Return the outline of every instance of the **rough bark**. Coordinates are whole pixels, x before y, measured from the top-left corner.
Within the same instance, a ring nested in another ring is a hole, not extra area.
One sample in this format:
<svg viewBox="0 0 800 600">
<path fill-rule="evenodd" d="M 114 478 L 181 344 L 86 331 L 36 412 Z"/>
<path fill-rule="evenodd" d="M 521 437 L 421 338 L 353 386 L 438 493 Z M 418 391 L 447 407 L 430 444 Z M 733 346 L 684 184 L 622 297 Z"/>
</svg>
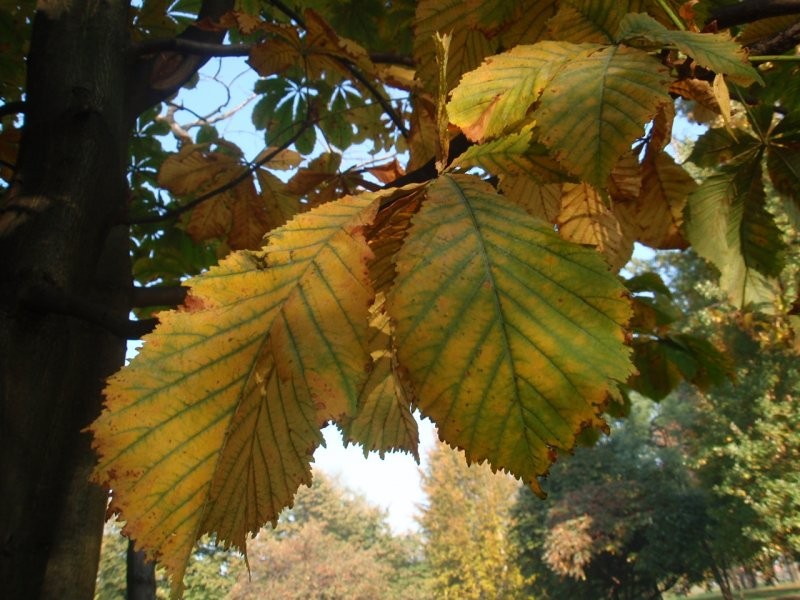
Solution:
<svg viewBox="0 0 800 600">
<path fill-rule="evenodd" d="M 0 483 L 0 578 L 5 598 L 92 598 L 107 494 L 86 480 L 94 462 L 88 435 L 80 431 L 100 412 L 102 381 L 123 362 L 126 342 L 97 325 L 24 303 L 26 291 L 46 285 L 104 305 L 124 319 L 128 311 L 125 289 L 130 285 L 127 230 L 111 226 L 126 202 L 125 166 L 128 131 L 125 110 L 125 50 L 127 43 L 127 4 L 122 0 L 76 0 L 47 3 L 48 14 L 37 12 L 28 61 L 25 122 L 18 163 L 17 180 L 0 210 Z"/>
<path fill-rule="evenodd" d="M 126 600 L 154 600 L 156 597 L 156 584 L 154 564 L 146 560 L 144 552 L 135 550 L 134 543 L 129 541 L 126 557 L 127 570 L 126 581 Z"/>
</svg>

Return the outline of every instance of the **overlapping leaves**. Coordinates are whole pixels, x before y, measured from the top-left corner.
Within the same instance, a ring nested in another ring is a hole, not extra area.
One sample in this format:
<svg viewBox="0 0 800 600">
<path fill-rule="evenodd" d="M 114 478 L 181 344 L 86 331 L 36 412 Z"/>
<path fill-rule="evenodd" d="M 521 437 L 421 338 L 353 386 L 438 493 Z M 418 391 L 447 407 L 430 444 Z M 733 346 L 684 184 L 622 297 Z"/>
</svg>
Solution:
<svg viewBox="0 0 800 600">
<path fill-rule="evenodd" d="M 472 177 L 446 176 L 433 183 L 397 257 L 398 278 L 388 301 L 389 313 L 395 322 L 398 357 L 415 394 L 415 403 L 438 424 L 441 436 L 451 444 L 466 449 L 470 461 L 488 460 L 495 468 L 506 469 L 536 488 L 536 477 L 546 471 L 552 459 L 552 449 L 571 449 L 576 434 L 584 427 L 595 423 L 614 381 L 624 381 L 631 371 L 622 337 L 622 327 L 628 318 L 628 308 L 620 287 L 596 252 L 562 240 L 549 227 L 506 203 L 489 186 Z"/>
<path fill-rule="evenodd" d="M 321 440 L 319 428 L 325 422 L 353 412 L 356 395 L 366 381 L 369 356 L 366 339 L 369 302 L 372 294 L 367 275 L 367 262 L 371 254 L 362 232 L 377 210 L 377 199 L 369 195 L 330 203 L 272 233 L 263 251 L 234 253 L 209 272 L 189 282 L 191 292 L 183 310 L 162 314 L 161 323 L 132 363 L 108 382 L 106 409 L 93 427 L 100 462 L 93 477 L 114 490 L 113 507 L 128 520 L 127 533 L 168 568 L 179 591 L 185 566 L 195 542 L 204 532 L 216 532 L 223 541 L 244 548 L 246 535 L 268 521 L 274 521 L 302 483 L 310 482 L 310 456 Z"/>
</svg>

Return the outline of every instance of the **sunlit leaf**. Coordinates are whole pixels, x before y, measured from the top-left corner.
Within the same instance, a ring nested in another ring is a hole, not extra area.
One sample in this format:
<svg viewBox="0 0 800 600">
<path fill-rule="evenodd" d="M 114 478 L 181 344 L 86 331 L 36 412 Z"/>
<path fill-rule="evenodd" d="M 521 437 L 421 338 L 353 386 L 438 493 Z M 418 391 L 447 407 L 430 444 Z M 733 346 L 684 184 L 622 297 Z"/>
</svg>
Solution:
<svg viewBox="0 0 800 600">
<path fill-rule="evenodd" d="M 326 420 L 341 418 L 354 410 L 353 402 L 366 379 L 369 356 L 365 343 L 371 292 L 367 274 L 368 248 L 362 231 L 374 217 L 378 201 L 372 194 L 334 202 L 297 218 L 271 235 L 263 251 L 234 253 L 206 274 L 189 281 L 190 293 L 182 310 L 161 313 L 161 322 L 132 363 L 108 381 L 106 409 L 93 425 L 94 445 L 100 457 L 93 479 L 113 489 L 112 509 L 128 521 L 126 530 L 152 558 L 157 556 L 173 577 L 173 593 L 180 593 L 183 574 L 194 543 L 204 532 L 216 532 L 220 540 L 244 549 L 247 534 L 255 531 L 289 505 L 298 486 L 309 482 L 311 453 L 321 441 L 319 428 Z"/>
<path fill-rule="evenodd" d="M 556 72 L 567 63 L 596 50 L 600 47 L 556 42 L 542 42 L 532 45 L 515 47 L 511 51 L 488 58 L 480 67 L 466 74 L 453 92 L 447 107 L 450 120 L 460 127 L 470 139 L 477 141 L 496 136 L 525 120 L 530 106 L 537 100 Z"/>
<path fill-rule="evenodd" d="M 415 217 L 397 260 L 398 276 L 387 304 L 396 329 L 396 345 L 401 368 L 405 370 L 420 410 L 438 424 L 440 436 L 451 444 L 465 449 L 470 462 L 489 461 L 495 469 L 506 469 L 538 490 L 537 477 L 546 472 L 554 457 L 553 450 L 572 448 L 576 434 L 588 424 L 596 424 L 613 382 L 625 380 L 631 370 L 621 330 L 629 315 L 622 288 L 597 253 L 560 239 L 551 228 L 505 201 L 492 188 L 475 177 L 446 175 L 431 183 L 427 200 Z"/>
<path fill-rule="evenodd" d="M 596 48 L 573 59 L 557 73 L 547 85 L 542 95 L 539 109 L 533 113 L 542 132 L 542 142 L 556 152 L 570 170 L 598 188 L 604 186 L 611 170 L 621 155 L 628 151 L 634 140 L 643 135 L 644 124 L 655 116 L 660 104 L 672 101 L 667 93 L 669 79 L 663 66 L 646 53 L 630 48 L 613 46 Z"/>
<path fill-rule="evenodd" d="M 730 38 L 729 34 L 725 32 L 717 34 L 670 30 L 648 15 L 638 13 L 624 15 L 615 39 L 622 41 L 637 42 L 643 41 L 658 45 L 672 45 L 685 54 L 693 58 L 696 63 L 717 73 L 728 75 L 743 83 L 763 82 L 759 74 L 748 62 L 746 52 Z"/>
<path fill-rule="evenodd" d="M 372 318 L 368 345 L 372 356 L 372 367 L 358 399 L 358 406 L 352 418 L 340 421 L 346 440 L 363 446 L 365 456 L 370 451 L 378 451 L 382 458 L 386 452 L 399 450 L 409 452 L 419 461 L 418 447 L 419 443 L 418 427 L 411 411 L 410 402 L 406 397 L 395 371 L 396 368 L 391 334 L 391 326 L 388 315 L 384 312 L 384 299 L 374 305 L 371 310 Z"/>
</svg>

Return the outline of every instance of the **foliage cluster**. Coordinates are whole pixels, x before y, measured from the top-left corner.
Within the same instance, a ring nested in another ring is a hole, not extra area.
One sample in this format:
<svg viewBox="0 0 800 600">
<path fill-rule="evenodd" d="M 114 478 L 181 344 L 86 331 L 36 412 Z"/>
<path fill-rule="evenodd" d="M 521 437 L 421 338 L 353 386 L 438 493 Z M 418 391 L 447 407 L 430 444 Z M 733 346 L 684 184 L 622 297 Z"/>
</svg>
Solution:
<svg viewBox="0 0 800 600">
<path fill-rule="evenodd" d="M 703 390 L 732 374 L 738 354 L 681 326 L 681 314 L 658 278 L 644 274 L 624 281 L 618 274 L 638 242 L 656 249 L 693 249 L 719 269 L 721 288 L 734 307 L 760 310 L 769 330 L 785 340 L 795 336 L 796 273 L 786 273 L 797 244 L 783 234 L 796 218 L 800 184 L 800 111 L 796 72 L 797 14 L 772 1 L 776 20 L 750 14 L 755 2 L 647 0 L 404 0 L 188 1 L 169 4 L 147 0 L 133 7 L 118 42 L 130 71 L 99 79 L 130 84 L 124 104 L 93 120 L 93 102 L 112 97 L 111 90 L 84 90 L 82 80 L 67 85 L 78 99 L 52 120 L 39 115 L 44 99 L 22 85 L 26 50 L 67 24 L 75 32 L 97 15 L 93 1 L 37 4 L 22 2 L 0 4 L 2 99 L 0 174 L 6 182 L 0 237 L 29 232 L 50 209 L 84 205 L 16 177 L 17 158 L 30 172 L 33 124 L 62 120 L 78 131 L 89 121 L 118 132 L 133 124 L 127 171 L 104 175 L 131 188 L 127 199 L 101 224 L 129 226 L 132 266 L 117 278 L 140 284 L 123 294 L 131 300 L 173 283 L 189 288 L 178 310 L 163 311 L 135 361 L 107 380 L 104 411 L 89 428 L 99 460 L 92 480 L 113 490 L 111 508 L 126 520 L 126 534 L 166 567 L 178 596 L 197 541 L 212 533 L 225 545 L 243 549 L 266 522 L 276 523 L 303 484 L 311 483 L 310 460 L 325 425 L 332 422 L 367 451 L 418 451 L 414 407 L 436 422 L 442 441 L 463 451 L 469 463 L 487 462 L 540 492 L 540 480 L 557 458 L 608 428 L 604 413 L 624 415 L 637 391 L 660 400 L 687 380 Z M 251 122 L 264 136 L 264 147 L 251 159 L 215 127 L 215 115 L 199 116 L 190 133 L 175 120 L 182 107 L 173 96 L 209 57 L 244 56 L 257 76 Z M 704 174 L 699 182 L 667 152 L 678 102 L 711 125 L 689 158 Z M 104 326 L 109 323 L 72 296 L 79 283 L 53 284 L 41 278 L 68 302 L 58 310 Z M 573 547 L 584 547 L 594 524 L 567 509 L 548 518 L 574 534 Z M 546 553 L 564 574 L 586 575 L 586 564 L 553 542 Z M 636 528 L 600 538 L 611 556 L 645 534 Z M 721 443 L 703 461 L 755 466 Z M 364 143 L 382 160 L 350 167 L 347 152 Z M 8 309 L 50 310 L 12 294 Z M 787 501 L 762 490 L 753 502 L 768 506 Z M 631 505 L 650 498 L 645 485 L 629 489 Z M 44 153 L 46 174 L 68 158 Z M 86 248 L 107 236 L 106 230 L 87 233 Z M 755 420 L 736 425 L 758 431 Z M 720 490 L 741 482 L 716 481 Z"/>
</svg>

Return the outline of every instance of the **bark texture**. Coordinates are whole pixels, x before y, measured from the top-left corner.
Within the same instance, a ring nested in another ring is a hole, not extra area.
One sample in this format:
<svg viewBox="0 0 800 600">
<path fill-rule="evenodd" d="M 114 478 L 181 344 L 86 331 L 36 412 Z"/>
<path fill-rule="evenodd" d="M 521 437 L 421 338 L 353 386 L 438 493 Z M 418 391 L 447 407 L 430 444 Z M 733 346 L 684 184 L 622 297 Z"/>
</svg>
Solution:
<svg viewBox="0 0 800 600">
<path fill-rule="evenodd" d="M 0 209 L 0 480 L 0 578 L 7 598 L 92 599 L 107 493 L 86 481 L 94 462 L 89 436 L 81 431 L 100 411 L 103 380 L 123 363 L 126 342 L 100 327 L 27 302 L 44 285 L 78 298 L 100 302 L 124 319 L 128 310 L 125 290 L 130 286 L 127 230 L 113 226 L 126 201 L 125 165 L 128 134 L 125 93 L 127 30 L 127 4 L 122 0 L 52 0 L 36 15 L 28 63 L 25 122 L 15 183 Z"/>
</svg>

